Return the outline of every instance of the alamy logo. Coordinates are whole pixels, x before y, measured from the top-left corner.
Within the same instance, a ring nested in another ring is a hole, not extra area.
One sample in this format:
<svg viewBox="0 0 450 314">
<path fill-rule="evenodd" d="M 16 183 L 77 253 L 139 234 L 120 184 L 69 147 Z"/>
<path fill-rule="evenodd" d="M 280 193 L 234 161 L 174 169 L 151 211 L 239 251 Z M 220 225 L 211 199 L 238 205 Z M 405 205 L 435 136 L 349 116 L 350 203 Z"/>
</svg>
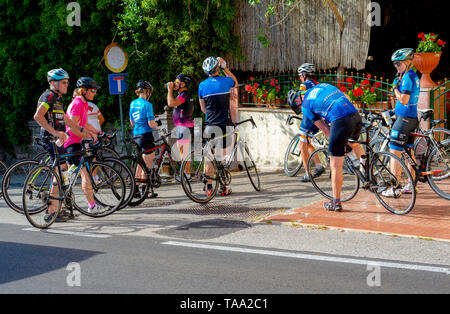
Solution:
<svg viewBox="0 0 450 314">
<path fill-rule="evenodd" d="M 66 282 L 68 287 L 81 287 L 81 267 L 79 263 L 72 262 L 67 265 L 66 270 L 70 272 L 69 273 L 66 278 Z"/>
<path fill-rule="evenodd" d="M 67 11 L 71 11 L 68 15 L 66 20 L 69 27 L 77 26 L 81 26 L 81 9 L 79 3 L 75 2 L 71 2 L 66 6 Z"/>
</svg>

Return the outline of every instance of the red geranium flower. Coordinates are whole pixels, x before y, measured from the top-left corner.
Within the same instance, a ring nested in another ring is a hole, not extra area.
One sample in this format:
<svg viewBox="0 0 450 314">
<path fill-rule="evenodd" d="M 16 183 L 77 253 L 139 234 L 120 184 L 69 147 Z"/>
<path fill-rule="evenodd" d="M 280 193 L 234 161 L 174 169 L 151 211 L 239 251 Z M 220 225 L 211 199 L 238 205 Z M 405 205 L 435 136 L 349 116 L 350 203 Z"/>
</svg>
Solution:
<svg viewBox="0 0 450 314">
<path fill-rule="evenodd" d="M 341 88 L 340 86 L 340 90 L 345 93 L 346 92 L 348 91 L 346 87 L 342 86 Z"/>
<path fill-rule="evenodd" d="M 418 36 L 418 38 L 423 40 L 425 38 L 425 34 L 424 33 L 420 33 Z"/>
<path fill-rule="evenodd" d="M 252 88 L 252 86 L 251 85 L 247 85 L 246 84 L 245 89 L 247 92 L 251 92 Z"/>
</svg>

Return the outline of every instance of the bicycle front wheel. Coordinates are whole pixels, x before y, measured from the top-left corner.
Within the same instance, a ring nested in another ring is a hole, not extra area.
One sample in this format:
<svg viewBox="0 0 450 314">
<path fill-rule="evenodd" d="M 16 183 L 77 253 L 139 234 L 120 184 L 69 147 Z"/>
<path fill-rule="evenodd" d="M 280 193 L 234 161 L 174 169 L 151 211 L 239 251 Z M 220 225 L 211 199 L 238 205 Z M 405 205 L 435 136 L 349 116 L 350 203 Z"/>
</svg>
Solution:
<svg viewBox="0 0 450 314">
<path fill-rule="evenodd" d="M 39 165 L 39 161 L 31 159 L 25 159 L 27 160 L 22 160 L 15 163 L 9 167 L 3 178 L 2 185 L 2 191 L 3 197 L 7 205 L 12 209 L 18 213 L 23 214 L 24 212 L 22 204 L 22 194 L 25 180 L 30 172 L 33 168 Z"/>
<path fill-rule="evenodd" d="M 26 217 L 32 226 L 41 229 L 45 229 L 51 226 L 56 219 L 61 210 L 63 199 L 60 179 L 50 167 L 42 165 L 34 168 L 30 171 L 24 182 L 22 198 L 23 204 L 23 209 Z"/>
<path fill-rule="evenodd" d="M 332 173 L 331 171 L 329 154 L 327 148 L 320 148 L 322 149 L 315 150 L 308 159 L 307 173 L 313 185 L 321 195 L 331 200 L 333 199 Z M 349 165 L 344 161 L 343 172 L 343 183 L 341 191 L 341 201 L 344 202 L 348 201 L 355 197 L 359 189 L 359 180 Z"/>
<path fill-rule="evenodd" d="M 301 152 L 300 141 L 300 134 L 297 134 L 291 141 L 287 148 L 285 153 L 284 164 L 284 171 L 287 177 L 292 177 L 298 173 L 302 166 Z"/>
<path fill-rule="evenodd" d="M 242 162 L 243 160 L 244 165 L 250 181 L 255 190 L 259 192 L 261 189 L 260 180 L 257 168 L 255 163 L 252 158 L 249 150 L 247 145 L 245 144 L 241 146 L 243 148 L 242 152 L 243 156 Z"/>
<path fill-rule="evenodd" d="M 5 176 L 7 169 L 6 163 L 5 165 L 1 160 L 0 162 L 0 185 L 3 181 L 3 177 Z M 3 195 L 3 194 L 0 190 L 0 199 Z"/>
<path fill-rule="evenodd" d="M 427 161 L 426 170 L 429 174 L 428 175 L 428 183 L 435 193 L 444 198 L 450 201 L 450 140 L 446 140 L 440 143 L 440 147 L 436 147 L 431 153 Z"/>
<path fill-rule="evenodd" d="M 132 173 L 134 177 L 135 185 L 134 193 L 132 199 L 127 203 L 131 206 L 137 206 L 144 202 L 148 195 L 151 187 L 150 184 L 151 184 L 150 179 L 150 174 L 144 162 L 134 157 L 130 156 L 124 156 L 120 159 L 128 166 Z M 139 179 L 137 176 L 139 174 Z M 143 177 L 144 179 L 140 178 Z M 140 168 L 139 173 L 138 172 Z"/>
<path fill-rule="evenodd" d="M 210 154 L 203 155 L 203 150 L 199 150 L 197 151 L 193 151 L 185 157 L 182 163 L 180 172 L 181 174 L 181 184 L 186 195 L 194 202 L 202 204 L 209 202 L 217 193 L 219 185 L 218 165 Z M 211 187 L 208 189 L 208 184 Z"/>
<path fill-rule="evenodd" d="M 125 198 L 126 190 L 124 181 L 119 172 L 112 167 L 106 164 L 98 162 L 91 163 L 92 169 L 84 183 L 81 177 L 81 170 L 80 172 L 75 180 L 76 180 L 72 186 L 73 200 L 74 207 L 81 213 L 90 217 L 104 217 L 111 214 L 120 207 Z M 86 195 L 92 195 L 98 208 L 94 211 L 90 210 Z M 92 178 L 92 173 L 96 173 L 96 177 Z"/>
<path fill-rule="evenodd" d="M 398 157 L 391 153 L 385 152 L 378 152 L 373 155 L 370 167 L 370 173 L 371 189 L 375 194 L 380 203 L 389 211 L 395 214 L 402 215 L 409 213 L 415 205 L 416 193 L 412 176 L 404 162 Z"/>
</svg>

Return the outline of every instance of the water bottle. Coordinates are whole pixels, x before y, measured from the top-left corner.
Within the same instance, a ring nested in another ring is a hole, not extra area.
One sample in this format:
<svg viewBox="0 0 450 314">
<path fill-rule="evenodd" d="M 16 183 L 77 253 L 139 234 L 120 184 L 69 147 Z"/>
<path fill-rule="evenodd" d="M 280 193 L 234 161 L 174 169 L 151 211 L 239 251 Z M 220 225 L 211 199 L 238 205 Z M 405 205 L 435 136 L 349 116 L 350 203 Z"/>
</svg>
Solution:
<svg viewBox="0 0 450 314">
<path fill-rule="evenodd" d="M 75 165 L 71 165 L 67 171 L 68 175 L 69 175 L 69 179 L 72 180 L 73 177 L 76 170 L 77 170 L 77 166 Z"/>
<path fill-rule="evenodd" d="M 364 155 L 360 157 L 360 172 L 364 174 L 365 172 L 366 167 L 367 169 L 367 160 L 366 155 Z"/>
<path fill-rule="evenodd" d="M 70 179 L 69 181 L 70 173 L 69 175 L 68 171 L 62 171 L 62 174 L 64 185 L 66 185 L 66 186 L 70 184 Z"/>
</svg>

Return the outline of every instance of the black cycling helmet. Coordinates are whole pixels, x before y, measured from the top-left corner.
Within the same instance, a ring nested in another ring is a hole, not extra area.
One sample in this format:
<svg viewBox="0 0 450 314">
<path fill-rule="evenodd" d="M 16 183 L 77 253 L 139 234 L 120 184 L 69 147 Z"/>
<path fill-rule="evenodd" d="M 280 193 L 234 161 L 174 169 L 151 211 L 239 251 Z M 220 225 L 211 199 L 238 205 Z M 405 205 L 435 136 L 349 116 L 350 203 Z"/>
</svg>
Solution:
<svg viewBox="0 0 450 314">
<path fill-rule="evenodd" d="M 100 87 L 94 79 L 90 77 L 83 77 L 79 78 L 76 84 L 76 87 L 79 88 L 95 89 L 99 89 Z"/>
<path fill-rule="evenodd" d="M 304 94 L 304 92 L 300 90 L 295 89 L 291 89 L 288 93 L 288 103 L 290 107 L 296 114 L 300 114 L 302 112 L 301 108 L 302 100 L 302 94 Z"/>
<path fill-rule="evenodd" d="M 180 74 L 176 76 L 176 80 L 177 78 L 180 82 L 184 82 L 188 88 L 189 85 L 190 87 L 191 82 L 192 84 L 193 82 L 192 78 L 191 78 L 188 76 L 184 74 Z"/>
<path fill-rule="evenodd" d="M 139 80 L 137 84 L 136 85 L 136 89 L 138 90 L 140 90 L 143 89 L 141 90 L 150 89 L 152 93 L 153 92 L 153 88 L 151 84 L 148 81 L 144 80 Z"/>
</svg>

